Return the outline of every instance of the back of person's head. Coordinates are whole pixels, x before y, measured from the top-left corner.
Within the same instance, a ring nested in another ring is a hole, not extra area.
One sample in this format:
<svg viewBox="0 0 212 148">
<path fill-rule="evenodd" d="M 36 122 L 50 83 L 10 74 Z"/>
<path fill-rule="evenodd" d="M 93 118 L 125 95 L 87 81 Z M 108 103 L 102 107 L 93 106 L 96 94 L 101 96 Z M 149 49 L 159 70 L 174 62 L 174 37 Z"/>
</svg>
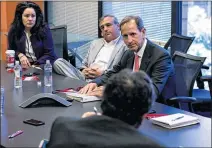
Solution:
<svg viewBox="0 0 212 148">
<path fill-rule="evenodd" d="M 21 2 L 16 6 L 15 15 L 12 23 L 12 27 L 15 31 L 17 36 L 20 36 L 22 32 L 23 32 L 25 28 L 22 21 L 22 15 L 25 9 L 29 8 L 33 8 L 36 14 L 36 20 L 35 24 L 31 30 L 31 33 L 35 33 L 39 31 L 44 24 L 43 19 L 43 15 L 42 11 L 39 6 L 35 3 L 31 1 L 24 1 L 26 2 Z"/>
<path fill-rule="evenodd" d="M 104 99 L 101 105 L 102 111 L 103 111 L 103 115 L 106 115 L 110 117 L 119 119 L 127 123 L 136 127 L 137 127 L 141 124 L 142 118 L 143 115 L 148 112 L 155 100 L 155 93 L 153 87 L 152 81 L 146 73 L 142 71 L 136 72 L 132 72 L 131 70 L 125 69 L 111 77 L 106 84 L 103 96 Z"/>
</svg>

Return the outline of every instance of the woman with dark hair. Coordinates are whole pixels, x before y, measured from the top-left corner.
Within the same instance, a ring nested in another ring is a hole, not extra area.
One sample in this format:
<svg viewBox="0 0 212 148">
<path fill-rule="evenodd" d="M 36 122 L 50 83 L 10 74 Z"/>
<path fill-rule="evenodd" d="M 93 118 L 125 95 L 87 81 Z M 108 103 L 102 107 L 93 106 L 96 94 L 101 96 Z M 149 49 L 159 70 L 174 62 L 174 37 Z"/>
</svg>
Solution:
<svg viewBox="0 0 212 148">
<path fill-rule="evenodd" d="M 41 10 L 39 6 L 35 3 L 30 1 L 25 1 L 27 2 L 23 2 L 19 3 L 16 7 L 15 16 L 10 28 L 8 35 L 8 49 L 10 50 L 14 50 L 15 54 L 16 60 L 20 60 L 21 64 L 23 68 L 28 68 L 32 66 L 30 65 L 42 65 L 46 63 L 46 59 L 51 61 L 52 65 L 57 58 L 54 52 L 53 47 L 53 42 L 51 33 L 49 27 L 44 23 L 43 19 L 43 15 Z"/>
</svg>

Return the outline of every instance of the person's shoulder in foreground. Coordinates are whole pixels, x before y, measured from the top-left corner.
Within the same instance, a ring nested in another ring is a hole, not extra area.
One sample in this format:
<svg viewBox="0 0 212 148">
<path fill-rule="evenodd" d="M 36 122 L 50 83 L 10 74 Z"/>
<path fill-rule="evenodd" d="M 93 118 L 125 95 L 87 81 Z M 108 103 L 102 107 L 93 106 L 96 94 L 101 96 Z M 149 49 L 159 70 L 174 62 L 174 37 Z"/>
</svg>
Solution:
<svg viewBox="0 0 212 148">
<path fill-rule="evenodd" d="M 85 147 L 90 148 L 133 148 L 150 147 L 154 148 L 157 147 L 161 147 L 161 146 L 140 133 L 133 127 L 119 120 L 101 115 L 103 116 L 92 116 L 87 118 L 79 119 L 81 120 L 72 119 L 68 117 L 58 117 L 52 125 L 51 134 L 49 142 L 46 146 L 48 148 L 70 147 L 77 148 Z"/>
</svg>

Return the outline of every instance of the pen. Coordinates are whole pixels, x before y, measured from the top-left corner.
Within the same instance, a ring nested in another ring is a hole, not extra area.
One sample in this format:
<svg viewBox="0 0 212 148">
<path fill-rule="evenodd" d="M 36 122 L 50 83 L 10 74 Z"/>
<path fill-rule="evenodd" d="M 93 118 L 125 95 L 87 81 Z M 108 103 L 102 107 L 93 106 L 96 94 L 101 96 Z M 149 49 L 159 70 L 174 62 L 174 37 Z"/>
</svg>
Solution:
<svg viewBox="0 0 212 148">
<path fill-rule="evenodd" d="M 23 133 L 23 131 L 21 130 L 19 130 L 14 133 L 8 136 L 8 138 L 13 138 Z"/>
<path fill-rule="evenodd" d="M 153 114 L 157 112 L 155 110 L 151 110 L 148 114 Z"/>
<path fill-rule="evenodd" d="M 185 116 L 182 116 L 178 117 L 174 119 L 170 120 L 172 121 L 175 121 L 183 118 Z"/>
<path fill-rule="evenodd" d="M 94 106 L 93 108 L 96 115 L 98 112 L 98 111 L 96 107 Z"/>
</svg>

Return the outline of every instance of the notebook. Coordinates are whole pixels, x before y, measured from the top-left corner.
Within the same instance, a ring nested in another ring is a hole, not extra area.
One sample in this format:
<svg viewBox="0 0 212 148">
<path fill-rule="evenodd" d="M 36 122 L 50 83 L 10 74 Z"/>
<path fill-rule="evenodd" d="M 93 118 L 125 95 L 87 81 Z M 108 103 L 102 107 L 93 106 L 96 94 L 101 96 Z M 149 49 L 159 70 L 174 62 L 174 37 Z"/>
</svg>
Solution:
<svg viewBox="0 0 212 148">
<path fill-rule="evenodd" d="M 149 114 L 145 114 L 144 117 L 148 119 L 159 117 L 163 116 L 167 116 L 169 114 L 165 114 L 151 113 L 147 113 Z"/>
<path fill-rule="evenodd" d="M 67 92 L 66 95 L 67 97 L 75 100 L 80 102 L 84 102 L 82 103 L 87 102 L 98 101 L 102 99 L 100 97 L 92 96 L 88 96 L 84 94 L 82 94 L 75 92 Z"/>
<path fill-rule="evenodd" d="M 196 117 L 193 116 L 180 113 L 175 113 L 177 114 L 173 114 L 165 116 L 153 118 L 150 119 L 150 121 L 154 124 L 170 129 L 186 126 L 195 124 L 200 123 L 200 120 Z"/>
</svg>

